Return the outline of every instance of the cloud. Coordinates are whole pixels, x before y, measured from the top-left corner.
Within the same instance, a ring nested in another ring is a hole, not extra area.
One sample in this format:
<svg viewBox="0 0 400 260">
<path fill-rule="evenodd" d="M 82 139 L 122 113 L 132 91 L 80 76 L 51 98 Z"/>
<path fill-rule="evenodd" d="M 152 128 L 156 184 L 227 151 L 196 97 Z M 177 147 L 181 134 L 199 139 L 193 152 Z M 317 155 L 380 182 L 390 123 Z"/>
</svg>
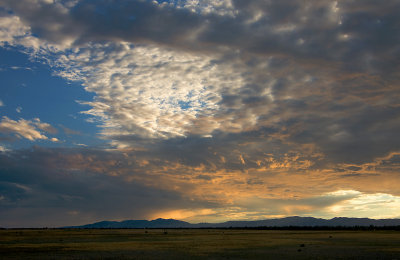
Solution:
<svg viewBox="0 0 400 260">
<path fill-rule="evenodd" d="M 91 107 L 85 113 L 100 127 L 100 137 L 108 141 L 114 153 L 70 154 L 64 151 L 54 163 L 58 167 L 68 161 L 83 173 L 108 174 L 139 182 L 139 190 L 147 186 L 200 202 L 192 209 L 164 208 L 150 216 L 168 212 L 184 216 L 194 216 L 203 212 L 220 219 L 225 215 L 234 218 L 319 213 L 329 215 L 325 209 L 337 203 L 349 203 L 358 196 L 398 196 L 397 181 L 400 124 L 399 93 L 399 46 L 397 37 L 399 1 L 390 0 L 378 5 L 376 1 L 250 1 L 172 1 L 161 3 L 153 1 L 89 1 L 17 1 L 5 0 L 0 19 L 0 41 L 4 45 L 21 46 L 35 58 L 47 62 L 56 74 L 68 80 L 81 82 L 86 91 L 94 93 L 93 102 L 80 102 Z M 42 131 L 55 134 L 57 130 L 42 122 L 3 118 L 1 131 L 29 139 L 49 138 Z M 356 197 L 345 197 L 329 193 L 344 190 L 360 192 Z M 22 124 L 26 125 L 30 135 L 15 129 Z M 83 208 L 71 209 L 67 212 L 84 212 Z M 65 127 L 65 134 L 76 134 Z M 270 205 L 270 210 L 260 205 Z"/>
<path fill-rule="evenodd" d="M 98 93 L 94 102 L 86 102 L 94 108 L 85 113 L 100 117 L 104 123 L 104 135 L 109 136 L 127 133 L 132 133 L 138 136 L 162 138 L 167 137 L 182 136 L 194 131 L 198 134 L 208 134 L 220 125 L 211 115 L 218 109 L 218 89 L 224 87 L 239 88 L 241 81 L 239 77 L 229 65 L 215 65 L 209 57 L 159 49 L 158 47 L 142 46 L 134 47 L 128 44 L 110 45 L 101 51 L 97 48 L 95 52 L 90 49 L 71 58 L 78 61 L 77 68 L 85 67 L 88 72 L 85 77 L 87 79 L 86 90 Z M 97 65 L 96 73 L 90 74 L 92 64 L 82 64 L 79 60 L 92 59 L 94 54 L 98 59 L 106 61 Z M 230 71 L 229 75 L 219 75 L 219 67 L 226 67 L 224 71 Z M 201 117 L 202 127 L 192 126 L 197 119 Z M 123 60 L 122 64 L 113 58 Z"/>
<path fill-rule="evenodd" d="M 397 209 L 400 205 L 400 197 L 387 194 L 380 193 L 370 194 L 366 194 L 358 193 L 355 197 L 350 199 L 344 200 L 329 207 L 327 210 L 333 212 L 334 214 L 346 217 L 357 216 L 363 216 L 367 211 L 370 216 L 375 219 L 386 218 L 399 218 L 400 216 Z"/>
<path fill-rule="evenodd" d="M 15 38 L 16 37 L 20 36 L 24 36 L 28 31 L 29 33 L 29 27 L 22 25 L 18 16 L 1 16 L 0 19 L 1 30 L 0 31 L 0 41 L 3 45 L 6 42 L 13 43 Z"/>
<path fill-rule="evenodd" d="M 39 118 L 36 118 L 32 121 L 34 121 L 34 125 L 39 129 L 49 133 L 52 134 L 56 134 L 58 132 L 56 128 L 47 123 L 41 122 Z"/>
<path fill-rule="evenodd" d="M 24 24 L 23 23 L 20 18 L 14 15 L 7 14 L 3 8 L 0 12 L 0 46 L 4 46 L 8 44 L 13 46 L 14 45 L 21 45 L 31 49 L 39 50 L 41 45 L 43 45 L 43 40 L 42 42 L 37 38 L 32 36 L 30 31 L 30 27 Z"/>
<path fill-rule="evenodd" d="M 339 215 L 366 217 L 396 217 L 399 195 L 396 188 L 399 184 L 398 169 L 392 167 L 398 162 L 398 155 L 394 154 L 360 168 L 365 168 L 360 176 L 343 177 L 343 174 L 350 174 L 354 170 L 321 170 L 304 167 L 299 169 L 295 159 L 284 159 L 279 165 L 275 162 L 256 164 L 246 161 L 246 168 L 237 169 L 225 167 L 228 161 L 217 160 L 191 165 L 176 158 L 168 160 L 163 153 L 139 151 L 107 151 L 89 148 L 76 148 L 62 149 L 33 147 L 32 149 L 9 151 L 0 154 L 0 196 L 4 197 L 0 202 L 2 224 L 9 226 L 44 226 L 52 226 L 82 224 L 107 219 L 113 220 L 130 219 L 150 219 L 156 217 L 178 217 L 192 222 L 255 219 L 260 219 L 278 216 L 307 215 L 329 218 Z M 361 209 L 358 213 L 350 209 L 351 205 Z M 49 215 L 48 219 L 43 219 L 43 212 Z M 239 167 L 244 167 L 237 158 Z"/>
<path fill-rule="evenodd" d="M 9 151 L 7 148 L 1 145 L 0 146 L 0 152 L 5 152 Z"/>
<path fill-rule="evenodd" d="M 396 24 L 395 16 L 388 6 L 395 7 L 396 1 L 387 1 L 384 8 L 375 8 L 366 2 L 362 4 L 325 1 L 300 4 L 289 1 L 274 2 L 250 1 L 245 3 L 234 1 L 221 4 L 211 1 L 206 3 L 188 2 L 183 4 L 159 5 L 151 2 L 133 1 L 126 3 L 116 1 L 112 7 L 105 1 L 100 1 L 95 9 L 90 1 L 68 1 L 51 4 L 47 2 L 24 2 L 7 1 L 18 18 L 8 15 L 3 19 L 11 19 L 23 29 L 13 29 L 13 41 L 24 42 L 27 47 L 36 46 L 21 40 L 30 36 L 28 26 L 42 46 L 71 46 L 74 42 L 76 46 L 66 55 L 56 48 L 56 59 L 49 62 L 60 70 L 59 75 L 72 80 L 83 80 L 87 90 L 96 93 L 95 101 L 88 103 L 93 108 L 85 113 L 96 117 L 103 128 L 103 136 L 119 147 L 132 146 L 125 140 L 141 138 L 172 138 L 178 136 L 200 135 L 209 136 L 219 132 L 236 133 L 261 130 L 265 127 L 272 128 L 295 145 L 315 143 L 331 160 L 342 161 L 348 159 L 354 162 L 367 161 L 393 150 L 399 144 L 393 134 L 398 132 L 396 98 L 398 92 L 393 83 L 398 77 L 392 69 L 380 70 L 385 62 L 394 68 L 399 65 L 388 55 L 398 51 L 393 38 L 384 32 Z M 48 23 L 35 17 L 39 15 L 44 16 L 55 23 Z M 387 117 L 388 124 L 378 124 L 382 117 Z M 378 36 L 384 36 L 386 40 L 376 41 Z M 62 23 L 55 21 L 55 17 L 62 17 Z M 138 10 L 146 15 L 135 16 Z M 134 33 L 124 34 L 134 28 Z M 109 22 L 110 17 L 115 18 L 113 23 Z M 114 43 L 103 43 L 107 39 Z M 154 20 L 158 28 L 149 20 Z"/>
<path fill-rule="evenodd" d="M 96 93 L 95 101 L 85 103 L 93 107 L 84 113 L 94 116 L 95 120 L 102 128 L 102 136 L 118 148 L 135 147 L 134 140 L 142 138 L 161 139 L 195 135 L 207 137 L 216 136 L 218 132 L 235 133 L 258 131 L 261 137 L 265 128 L 274 129 L 285 142 L 295 145 L 313 144 L 332 161 L 363 162 L 384 155 L 398 147 L 398 140 L 395 135 L 399 130 L 397 98 L 398 62 L 394 58 L 399 51 L 394 34 L 389 33 L 397 25 L 396 1 L 386 1 L 384 7 L 375 8 L 370 2 L 337 2 L 327 1 L 296 3 L 289 1 L 270 2 L 260 1 L 238 1 L 176 2 L 160 4 L 148 1 L 113 1 L 97 1 L 95 6 L 91 0 L 50 2 L 42 1 L 4 1 L 16 15 L 4 15 L 4 21 L 11 20 L 20 27 L 10 27 L 5 41 L 30 47 L 40 53 L 62 77 L 83 82 L 86 90 Z M 43 48 L 40 52 L 37 44 Z"/>
<path fill-rule="evenodd" d="M 45 140 L 49 138 L 43 134 L 40 130 L 51 133 L 55 133 L 56 129 L 51 126 L 50 124 L 41 122 L 40 119 L 36 118 L 33 121 L 22 119 L 15 121 L 5 116 L 4 115 L 0 123 L 0 134 L 15 134 L 19 138 L 23 138 L 27 139 L 31 141 L 40 140 L 40 139 Z"/>
<path fill-rule="evenodd" d="M 68 128 L 62 125 L 59 125 L 63 130 L 66 135 L 81 135 L 82 133 L 78 131 L 71 129 Z"/>
<path fill-rule="evenodd" d="M 107 219 L 145 218 L 157 210 L 165 210 L 189 206 L 196 207 L 196 202 L 191 202 L 181 194 L 168 187 L 161 187 L 153 186 L 139 179 L 127 181 L 126 176 L 116 175 L 109 171 L 111 165 L 122 159 L 119 154 L 110 153 L 88 149 L 62 150 L 52 149 L 34 148 L 31 150 L 10 152 L 6 155 L 0 154 L 0 170 L 1 174 L 0 193 L 3 199 L 0 200 L 1 222 L 8 226 L 30 226 L 57 226 L 73 224 L 80 224 Z M 121 164 L 120 170 L 127 171 L 127 163 L 123 169 Z M 43 218 L 43 211 L 49 217 Z M 206 201 L 203 205 L 211 205 Z M 103 166 L 94 166 L 99 163 Z M 72 216 L 69 212 L 75 212 Z M 26 218 L 27 213 L 30 217 Z"/>
<path fill-rule="evenodd" d="M 70 1 L 58 1 L 51 3 L 44 1 L 8 1 L 3 4 L 13 10 L 28 27 L 42 39 L 67 46 L 73 44 L 83 44 L 88 42 L 111 41 L 118 42 L 122 41 L 146 44 L 157 44 L 180 49 L 221 52 L 225 48 L 269 55 L 277 54 L 298 59 L 304 57 L 338 62 L 349 61 L 348 55 L 352 54 L 352 65 L 359 67 L 371 66 L 378 70 L 379 65 L 392 63 L 390 55 L 400 51 L 395 47 L 396 37 L 389 32 L 396 27 L 396 9 L 400 5 L 394 0 L 385 2 L 385 5 L 378 8 L 371 2 L 351 1 L 353 2 L 308 1 L 301 4 L 290 1 L 269 2 L 254 0 L 243 3 L 239 1 L 207 1 L 203 3 L 187 1 L 159 4 L 154 1 L 96 1 L 96 5 L 92 0 Z"/>
</svg>

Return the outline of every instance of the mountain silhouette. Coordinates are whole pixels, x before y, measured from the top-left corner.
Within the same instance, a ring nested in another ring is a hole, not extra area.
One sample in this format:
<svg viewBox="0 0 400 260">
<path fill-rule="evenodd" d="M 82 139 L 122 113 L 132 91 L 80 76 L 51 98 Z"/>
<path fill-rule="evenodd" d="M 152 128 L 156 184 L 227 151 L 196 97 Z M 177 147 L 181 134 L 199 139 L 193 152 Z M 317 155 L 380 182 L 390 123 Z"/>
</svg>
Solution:
<svg viewBox="0 0 400 260">
<path fill-rule="evenodd" d="M 252 221 L 229 221 L 221 223 L 203 223 L 193 224 L 183 221 L 172 219 L 165 219 L 159 218 L 151 221 L 145 220 L 106 221 L 97 222 L 92 224 L 88 224 L 80 226 L 71 226 L 65 228 L 230 228 L 228 227 L 237 228 L 276 227 L 336 227 L 340 226 L 344 227 L 365 226 L 375 226 L 379 227 L 390 226 L 400 226 L 400 219 L 380 219 L 358 218 L 353 218 L 339 217 L 330 219 L 326 219 L 310 217 L 301 217 L 295 216 L 293 217 L 288 217 L 275 219 L 271 219 Z"/>
<path fill-rule="evenodd" d="M 103 221 L 85 225 L 81 226 L 76 226 L 73 228 L 190 228 L 192 224 L 183 221 L 171 219 L 164 219 L 160 218 L 158 219 L 149 221 L 147 220 L 128 220 L 117 222 L 119 221 Z"/>
</svg>

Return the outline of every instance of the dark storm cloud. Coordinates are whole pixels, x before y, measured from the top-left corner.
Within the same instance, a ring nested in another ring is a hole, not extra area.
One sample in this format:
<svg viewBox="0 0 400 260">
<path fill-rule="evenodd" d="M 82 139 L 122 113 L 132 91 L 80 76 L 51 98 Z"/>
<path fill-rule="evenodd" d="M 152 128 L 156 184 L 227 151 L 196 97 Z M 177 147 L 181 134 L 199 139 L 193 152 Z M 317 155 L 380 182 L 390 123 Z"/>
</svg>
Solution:
<svg viewBox="0 0 400 260">
<path fill-rule="evenodd" d="M 93 41 L 123 40 L 128 41 L 146 41 L 164 42 L 168 43 L 177 41 L 178 35 L 186 36 L 194 28 L 200 25 L 200 17 L 191 13 L 186 10 L 178 10 L 174 8 L 166 6 L 162 7 L 150 1 L 110 1 L 106 0 L 102 1 L 85 0 L 79 2 L 68 10 L 60 1 L 56 4 L 43 2 L 31 1 L 5 1 L 7 5 L 30 25 L 34 34 L 41 38 L 56 42 L 72 39 L 78 44 Z"/>
<path fill-rule="evenodd" d="M 400 7 L 398 1 L 385 1 L 385 5 L 379 5 L 377 1 L 341 1 L 337 2 L 327 1 L 309 1 L 301 3 L 290 1 L 233 1 L 233 8 L 238 13 L 234 16 L 195 13 L 183 8 L 177 8 L 171 5 L 159 5 L 149 1 L 123 1 L 119 0 L 109 1 L 103 0 L 99 1 L 87 0 L 78 1 L 76 5 L 69 9 L 63 6 L 62 2 L 50 3 L 39 3 L 35 1 L 6 1 L 2 1 L 27 23 L 38 37 L 57 42 L 73 39 L 77 43 L 104 41 L 112 41 L 151 42 L 181 48 L 214 51 L 224 46 L 243 51 L 254 52 L 258 54 L 277 54 L 304 59 L 327 59 L 341 62 L 345 61 L 361 67 L 372 66 L 376 69 L 383 65 L 393 71 L 393 65 L 398 66 L 398 61 L 393 59 L 393 55 L 398 55 L 400 50 L 396 43 L 399 41 L 398 31 L 399 23 L 396 10 Z"/>
<path fill-rule="evenodd" d="M 34 148 L 33 149 L 0 154 L 0 197 L 0 206 L 2 213 L 0 217 L 0 222 L 13 226 L 23 223 L 25 227 L 43 225 L 55 226 L 81 224 L 92 221 L 107 219 L 145 218 L 150 214 L 158 211 L 189 206 L 189 201 L 183 195 L 168 188 L 160 188 L 135 181 L 127 181 L 126 176 L 141 174 L 135 171 L 135 166 L 120 153 L 106 152 L 91 150 L 73 150 Z M 23 212 L 27 213 L 33 210 L 27 219 Z M 194 207 L 194 202 L 190 200 L 190 206 Z"/>
<path fill-rule="evenodd" d="M 204 167 L 205 173 L 214 173 L 222 170 L 231 171 L 239 171 L 244 172 L 262 167 L 266 168 L 264 175 L 273 174 L 274 170 L 269 168 L 279 164 L 283 167 L 296 172 L 306 172 L 317 161 L 321 159 L 317 151 L 299 146 L 295 146 L 279 139 L 279 135 L 285 135 L 280 133 L 279 129 L 265 128 L 250 132 L 233 133 L 215 132 L 213 137 L 205 138 L 201 136 L 192 136 L 172 138 L 165 140 L 146 140 L 142 139 L 139 143 L 133 136 L 113 137 L 114 140 L 122 141 L 136 147 L 137 151 L 132 152 L 137 160 L 146 160 L 150 163 L 145 168 L 149 171 L 157 171 L 163 167 L 168 167 L 175 164 L 181 164 L 183 169 L 177 169 L 170 174 L 189 176 L 193 175 L 184 168 L 189 168 Z M 308 161 L 312 162 L 311 165 L 306 165 Z M 204 179 L 204 175 L 197 176 Z M 326 167 L 324 164 L 318 167 Z"/>
</svg>

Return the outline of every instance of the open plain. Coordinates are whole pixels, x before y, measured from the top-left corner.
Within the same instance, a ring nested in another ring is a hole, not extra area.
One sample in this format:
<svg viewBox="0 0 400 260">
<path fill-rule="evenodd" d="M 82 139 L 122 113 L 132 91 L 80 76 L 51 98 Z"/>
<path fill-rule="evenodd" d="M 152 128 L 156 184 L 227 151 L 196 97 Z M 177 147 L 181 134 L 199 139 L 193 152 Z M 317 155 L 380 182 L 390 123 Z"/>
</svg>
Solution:
<svg viewBox="0 0 400 260">
<path fill-rule="evenodd" d="M 0 259 L 400 259 L 400 231 L 349 231 L 263 230 L 213 229 L 74 229 L 21 229 L 11 229 L 9 230 L 0 230 Z"/>
</svg>

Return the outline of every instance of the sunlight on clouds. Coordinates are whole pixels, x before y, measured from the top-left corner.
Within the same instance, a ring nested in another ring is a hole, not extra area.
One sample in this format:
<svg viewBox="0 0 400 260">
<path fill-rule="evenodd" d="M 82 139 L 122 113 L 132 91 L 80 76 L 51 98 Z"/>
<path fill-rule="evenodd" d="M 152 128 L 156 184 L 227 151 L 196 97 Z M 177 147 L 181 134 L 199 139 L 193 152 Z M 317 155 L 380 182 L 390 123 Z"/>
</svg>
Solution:
<svg viewBox="0 0 400 260">
<path fill-rule="evenodd" d="M 5 152 L 9 151 L 10 150 L 5 147 L 1 145 L 0 146 L 0 152 L 4 153 Z"/>
<path fill-rule="evenodd" d="M 179 7 L 188 9 L 193 12 L 198 12 L 204 14 L 210 14 L 225 15 L 234 16 L 237 12 L 234 8 L 231 0 L 188 0 L 184 1 L 179 1 L 180 3 Z"/>
<path fill-rule="evenodd" d="M 55 133 L 56 129 L 51 126 L 50 124 L 41 122 L 40 119 L 36 118 L 33 121 L 22 119 L 15 121 L 4 116 L 0 122 L 0 133 L 7 134 L 15 134 L 19 138 L 25 138 L 31 141 L 33 141 L 42 139 L 45 140 L 49 138 L 42 133 L 41 134 L 40 130 L 51 133 Z M 51 141 L 55 141 L 52 138 Z"/>
<path fill-rule="evenodd" d="M 353 190 L 339 190 L 334 192 L 326 193 L 320 196 L 317 196 L 310 200 L 306 198 L 294 200 L 277 199 L 247 198 L 243 197 L 230 204 L 225 203 L 223 207 L 217 207 L 210 209 L 186 210 L 186 209 L 166 211 L 151 215 L 151 219 L 163 217 L 178 219 L 188 221 L 194 223 L 210 221 L 219 222 L 231 220 L 259 220 L 269 218 L 278 218 L 292 216 L 310 216 L 326 218 L 328 219 L 336 217 L 354 217 L 365 218 L 365 217 L 378 219 L 387 218 L 396 218 L 400 217 L 398 210 L 400 206 L 400 197 L 382 193 L 370 194 L 363 193 Z M 330 205 L 329 200 L 336 203 Z M 319 201 L 327 204 L 319 204 Z"/>
<path fill-rule="evenodd" d="M 345 197 L 349 196 L 354 197 L 361 195 L 362 193 L 358 191 L 352 190 L 337 190 L 339 191 L 330 192 L 325 194 L 326 196 L 339 197 L 345 196 Z"/>
<path fill-rule="evenodd" d="M 49 52 L 59 51 L 64 49 L 71 45 L 72 42 L 65 42 L 61 44 L 51 43 L 33 36 L 30 27 L 23 23 L 18 16 L 10 15 L 9 14 L 5 15 L 0 12 L 0 47 L 6 44 L 13 46 L 22 46 L 26 48 L 25 52 L 42 59 L 44 55 L 49 55 Z"/>
<path fill-rule="evenodd" d="M 179 210 L 163 211 L 159 212 L 149 216 L 148 218 L 151 219 L 163 218 L 168 219 L 172 218 L 173 219 L 185 220 L 186 219 L 192 219 L 195 217 L 200 219 L 208 215 L 212 215 L 216 213 L 216 211 L 212 209 L 196 209 L 192 210 L 188 209 L 177 209 Z"/>
<path fill-rule="evenodd" d="M 15 16 L 0 16 L 0 46 L 7 42 L 14 45 L 17 37 L 21 37 L 27 35 L 29 32 L 29 27 L 22 24 L 19 17 Z"/>
<path fill-rule="evenodd" d="M 47 123 L 41 122 L 39 118 L 36 118 L 32 121 L 34 121 L 34 126 L 35 124 L 38 129 L 39 127 L 39 129 L 52 134 L 56 134 L 57 133 L 57 129 L 54 128 L 54 127 Z"/>
<path fill-rule="evenodd" d="M 400 217 L 399 209 L 400 207 L 400 196 L 394 196 L 390 194 L 379 193 L 371 194 L 362 193 L 357 191 L 351 190 L 346 190 L 325 194 L 328 196 L 337 196 L 350 195 L 354 197 L 347 200 L 343 200 L 336 204 L 327 208 L 328 212 L 333 215 L 347 217 L 367 217 L 379 219 L 380 218 L 396 218 Z"/>
<path fill-rule="evenodd" d="M 135 135 L 144 137 L 161 138 L 180 136 L 192 133 L 206 135 L 217 129 L 221 128 L 219 120 L 212 115 L 219 109 L 220 93 L 221 89 L 239 89 L 243 83 L 239 74 L 228 64 L 216 64 L 210 57 L 175 51 L 152 46 L 133 46 L 127 43 L 117 45 L 101 46 L 95 45 L 71 54 L 67 57 L 61 56 L 57 63 L 67 69 L 62 71 L 60 75 L 74 80 L 77 76 L 86 83 L 84 83 L 86 90 L 97 94 L 95 101 L 82 103 L 93 107 L 84 113 L 97 117 L 103 122 L 103 135 L 112 139 L 114 137 Z"/>
<path fill-rule="evenodd" d="M 6 44 L 13 46 L 22 46 L 27 49 L 22 51 L 28 53 L 37 59 L 50 63 L 52 58 L 49 57 L 56 53 L 64 51 L 72 47 L 76 39 L 71 36 L 65 36 L 62 41 L 47 41 L 32 33 L 32 26 L 28 23 L 13 13 L 7 12 L 11 9 L 5 8 L 0 11 L 0 46 L 4 46 Z M 20 5 L 30 9 L 29 13 L 34 13 L 36 12 L 45 6 L 54 11 L 53 14 L 58 15 L 61 21 L 61 16 L 66 16 L 72 7 L 77 4 L 80 0 L 67 0 L 62 2 L 50 0 L 42 0 L 38 1 L 19 2 Z M 54 32 L 63 30 L 60 23 L 48 22 L 44 23 L 48 29 Z"/>
<path fill-rule="evenodd" d="M 388 172 L 381 176 L 370 174 L 353 177 L 343 177 L 347 172 L 341 171 L 305 169 L 287 168 L 266 168 L 269 164 L 261 165 L 264 169 L 259 171 L 260 165 L 254 162 L 252 157 L 246 156 L 246 165 L 240 164 L 239 151 L 231 151 L 232 155 L 226 154 L 225 162 L 211 151 L 213 157 L 207 158 L 208 162 L 198 164 L 183 161 L 181 156 L 174 157 L 174 151 L 170 149 L 168 153 L 163 153 L 161 147 L 157 146 L 159 150 L 133 151 L 107 151 L 88 148 L 64 149 L 49 149 L 37 148 L 30 150 L 13 152 L 12 161 L 21 162 L 24 169 L 34 169 L 39 165 L 38 171 L 35 175 L 45 174 L 45 185 L 37 187 L 38 192 L 55 194 L 52 184 L 66 186 L 63 191 L 64 197 L 80 198 L 76 201 L 91 201 L 82 205 L 99 203 L 101 209 L 106 199 L 108 206 L 116 207 L 115 213 L 110 213 L 113 218 L 124 219 L 120 214 L 121 210 L 117 205 L 124 205 L 123 213 L 129 218 L 174 218 L 192 222 L 215 222 L 233 220 L 258 220 L 268 218 L 298 215 L 331 218 L 338 216 L 385 217 L 395 216 L 400 202 L 398 195 L 374 192 L 377 182 L 386 184 L 379 185 L 379 189 L 396 190 L 399 184 L 397 173 L 393 175 Z M 70 189 L 70 185 L 79 185 L 91 188 L 89 194 L 100 191 L 106 197 L 99 200 L 93 196 L 83 199 L 82 191 L 87 189 Z M 170 204 L 159 204 L 155 207 L 151 205 L 145 209 L 131 206 L 140 204 L 145 197 L 154 203 L 165 198 Z M 83 215 L 87 215 L 88 211 L 86 206 L 60 204 L 81 211 Z M 121 195 L 112 195 L 110 202 L 105 198 L 117 190 Z M 31 182 L 44 180 L 42 178 L 32 178 Z M 151 190 L 149 194 L 143 197 L 142 192 Z M 134 187 L 142 187 L 139 194 Z M 21 160 L 21 158 L 32 158 L 32 160 Z M 107 187 L 107 192 L 103 193 L 103 187 Z M 384 160 L 394 160 L 393 156 Z M 93 182 L 97 185 L 86 185 Z M 33 186 L 27 182 L 25 186 Z M 24 171 L 16 174 L 23 175 Z M 175 194 L 172 198 L 168 194 Z M 40 197 L 39 202 L 45 200 Z"/>
<path fill-rule="evenodd" d="M 301 211 L 301 214 L 308 214 L 313 212 L 314 208 L 312 205 L 288 205 L 282 207 L 283 212 L 286 213 L 286 216 L 291 216 L 299 214 Z"/>
</svg>

